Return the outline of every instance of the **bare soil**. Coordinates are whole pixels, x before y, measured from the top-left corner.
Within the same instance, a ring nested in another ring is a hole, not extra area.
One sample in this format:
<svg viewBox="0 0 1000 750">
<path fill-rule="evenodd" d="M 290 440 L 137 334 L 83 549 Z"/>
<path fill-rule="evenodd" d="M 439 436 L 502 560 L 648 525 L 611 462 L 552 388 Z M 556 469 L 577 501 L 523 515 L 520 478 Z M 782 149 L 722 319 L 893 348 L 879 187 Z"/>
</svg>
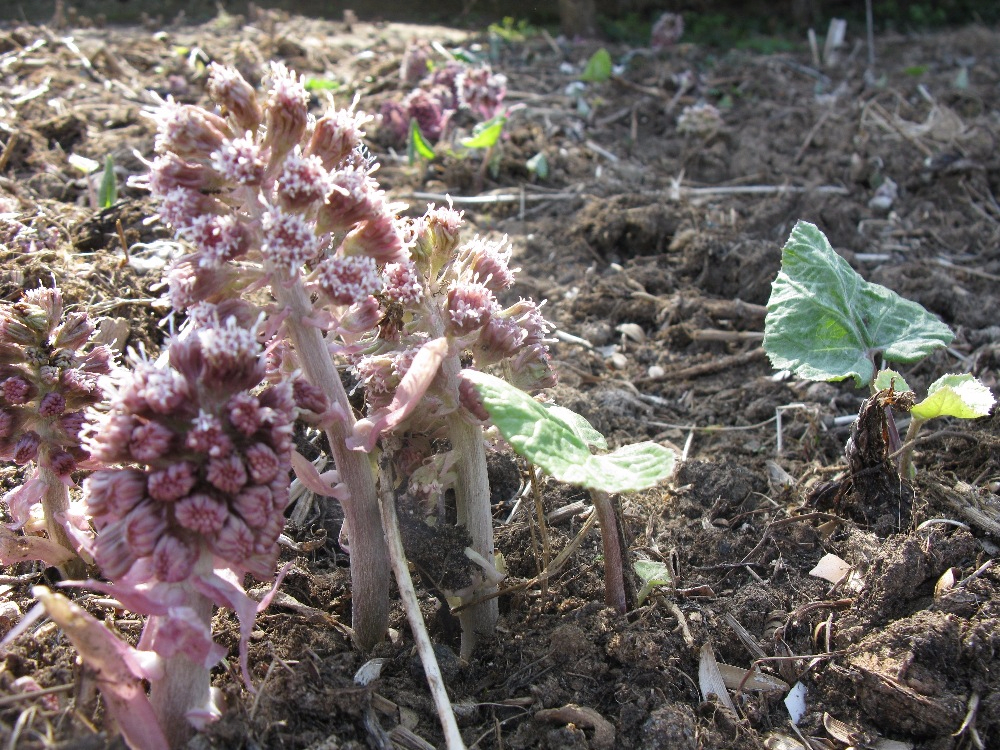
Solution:
<svg viewBox="0 0 1000 750">
<path fill-rule="evenodd" d="M 845 444 L 865 394 L 848 384 L 817 384 L 776 375 L 761 348 L 764 311 L 784 240 L 798 218 L 816 223 L 860 274 L 928 307 L 957 332 L 954 343 L 904 373 L 918 392 L 945 372 L 971 372 L 997 392 L 1000 293 L 1000 32 L 980 26 L 928 35 L 878 37 L 876 69 L 865 77 L 866 52 L 852 34 L 837 64 L 817 65 L 806 50 L 765 56 L 680 45 L 659 54 L 610 46 L 613 59 L 631 62 L 610 81 L 587 86 L 580 103 L 566 90 L 599 44 L 534 37 L 490 47 L 487 39 L 440 27 L 354 24 L 261 13 L 250 20 L 230 15 L 198 27 L 68 28 L 9 26 L 0 30 L 0 299 L 15 300 L 23 288 L 57 282 L 69 302 L 124 321 L 125 345 L 156 352 L 166 337 L 158 298 L 162 265 L 142 245 L 166 236 L 146 195 L 123 184 L 152 152 L 154 127 L 141 113 L 148 89 L 203 103 L 205 59 L 236 64 L 251 78 L 272 58 L 310 76 L 339 81 L 335 101 L 376 112 L 381 102 L 407 93 L 397 72 L 406 41 L 417 36 L 493 54 L 493 67 L 509 76 L 512 114 L 496 174 L 480 172 L 480 157 L 447 155 L 412 167 L 372 131 L 383 186 L 419 214 L 433 194 L 454 196 L 472 232 L 510 235 L 521 272 L 512 294 L 546 300 L 545 313 L 565 335 L 551 347 L 561 379 L 553 398 L 583 414 L 616 445 L 645 438 L 673 444 L 684 458 L 672 482 L 654 491 L 620 498 L 632 559 L 670 562 L 676 577 L 625 618 L 604 605 L 599 533 L 592 531 L 555 581 L 502 595 L 500 632 L 465 664 L 437 598 L 425 591 L 423 603 L 467 746 L 483 748 L 644 748 L 877 747 L 881 737 L 926 750 L 1000 745 L 1000 572 L 993 565 L 1000 542 L 1000 416 L 937 426 L 918 444 L 916 481 L 871 507 L 817 506 L 818 487 L 844 477 Z M 230 704 L 223 719 L 191 742 L 194 748 L 373 748 L 442 746 L 443 740 L 402 611 L 393 612 L 393 637 L 368 655 L 353 651 L 342 624 L 351 622 L 348 562 L 314 512 L 288 531 L 302 545 L 278 601 L 258 619 L 250 655 L 258 693 L 248 692 L 230 663 L 215 675 Z M 0 743 L 16 748 L 116 746 L 87 675 L 57 628 L 42 624 L 0 660 Z M 707 644 L 718 661 L 804 685 L 806 710 L 795 735 L 780 689 L 731 691 L 735 712 L 700 691 L 699 664 Z M 539 573 L 528 501 L 514 513 L 509 493 L 497 491 L 496 534 L 513 583 Z M 67 160 L 72 153 L 102 162 L 112 154 L 122 185 L 118 202 L 95 210 L 93 185 Z M 720 107 L 722 127 L 705 137 L 678 133 L 677 115 L 700 99 Z M 26 566 L 8 572 L 0 600 L 30 609 L 29 586 L 54 575 Z M 854 573 L 836 586 L 808 573 L 827 552 L 844 558 Z M 81 593 L 78 600 L 131 638 L 142 624 Z M 555 551 L 574 539 L 583 520 L 570 514 L 548 528 Z M 547 483 L 542 498 L 548 513 L 586 498 Z M 232 613 L 219 612 L 215 631 L 235 655 L 238 631 Z M 384 660 L 379 680 L 361 687 L 354 672 L 372 656 Z M 40 699 L 21 694 L 12 682 L 23 675 L 57 691 Z M 869 203 L 886 179 L 899 186 L 890 208 Z M 524 163 L 542 151 L 551 171 L 542 181 Z M 472 196 L 492 196 L 493 203 L 462 203 Z"/>
</svg>

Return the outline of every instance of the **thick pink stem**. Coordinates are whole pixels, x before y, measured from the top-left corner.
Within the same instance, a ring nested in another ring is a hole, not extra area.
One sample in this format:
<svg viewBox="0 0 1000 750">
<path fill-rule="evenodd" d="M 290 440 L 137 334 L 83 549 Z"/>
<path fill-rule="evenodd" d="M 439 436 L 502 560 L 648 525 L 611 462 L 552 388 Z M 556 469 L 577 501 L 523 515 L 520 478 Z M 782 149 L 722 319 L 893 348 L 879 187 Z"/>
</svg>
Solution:
<svg viewBox="0 0 1000 750">
<path fill-rule="evenodd" d="M 391 574 L 388 551 L 381 523 L 375 480 L 368 454 L 347 449 L 346 441 L 353 425 L 352 410 L 321 330 L 304 322 L 312 311 L 307 294 L 299 281 L 287 286 L 277 281 L 271 287 L 278 301 L 290 313 L 285 323 L 305 375 L 312 384 L 322 390 L 331 403 L 338 406 L 347 419 L 329 424 L 326 431 L 340 479 L 348 489 L 351 498 L 343 504 L 351 544 L 352 622 L 355 645 L 364 650 L 369 650 L 382 640 L 388 628 L 389 597 Z"/>
</svg>

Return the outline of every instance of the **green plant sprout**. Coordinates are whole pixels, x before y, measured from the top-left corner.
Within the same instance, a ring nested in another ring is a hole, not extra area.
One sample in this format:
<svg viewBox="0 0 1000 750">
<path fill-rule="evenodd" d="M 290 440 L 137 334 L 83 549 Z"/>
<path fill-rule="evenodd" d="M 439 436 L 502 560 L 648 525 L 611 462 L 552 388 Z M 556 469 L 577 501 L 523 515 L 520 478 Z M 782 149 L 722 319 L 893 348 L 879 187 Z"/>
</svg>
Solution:
<svg viewBox="0 0 1000 750">
<path fill-rule="evenodd" d="M 674 472 L 675 452 L 650 441 L 623 446 L 609 453 L 592 453 L 590 448 L 607 449 L 606 439 L 582 416 L 564 407 L 543 404 L 499 378 L 480 371 L 464 370 L 461 377 L 471 383 L 492 423 L 516 453 L 534 464 L 557 480 L 588 489 L 591 494 L 601 527 L 605 571 L 606 601 L 623 614 L 626 610 L 623 564 L 625 551 L 621 548 L 615 510 L 609 494 L 651 488 Z"/>
<path fill-rule="evenodd" d="M 962 419 L 974 419 L 988 415 L 995 403 L 995 399 L 989 388 L 971 374 L 945 374 L 928 387 L 927 397 L 910 408 L 910 422 L 899 459 L 900 475 L 911 479 L 916 473 L 912 461 L 913 444 L 924 423 L 936 417 L 952 417 Z M 913 392 L 904 379 L 898 372 L 888 369 L 880 372 L 873 383 L 876 390 L 892 388 L 895 392 Z"/>
<path fill-rule="evenodd" d="M 105 165 L 98 194 L 98 204 L 101 209 L 110 208 L 118 198 L 117 181 L 114 169 L 114 161 L 112 155 L 108 154 L 105 161 Z"/>
<path fill-rule="evenodd" d="M 418 156 L 429 161 L 434 159 L 436 155 L 434 150 L 423 135 L 416 118 L 411 118 L 407 146 L 408 162 L 410 165 L 414 164 Z"/>
<path fill-rule="evenodd" d="M 610 54 L 607 49 L 602 47 L 595 52 L 588 61 L 586 66 L 581 76 L 582 81 L 594 83 L 602 83 L 609 80 L 612 73 L 612 62 Z"/>
<path fill-rule="evenodd" d="M 544 152 L 540 151 L 527 160 L 525 164 L 528 170 L 533 174 L 537 175 L 538 179 L 543 180 L 547 179 L 550 171 L 549 164 Z"/>
<path fill-rule="evenodd" d="M 674 583 L 670 569 L 665 563 L 648 560 L 638 560 L 633 563 L 633 568 L 643 584 L 637 595 L 637 606 L 642 606 L 646 599 L 656 586 L 668 586 L 673 587 Z"/>
<path fill-rule="evenodd" d="M 891 388 L 898 392 L 911 391 L 900 374 L 888 369 L 878 372 L 884 361 L 914 363 L 951 342 L 955 335 L 947 326 L 921 306 L 884 287 L 864 280 L 831 246 L 824 234 L 815 225 L 799 220 L 782 251 L 781 269 L 773 285 L 767 308 L 763 345 L 775 369 L 786 369 L 807 380 L 838 381 L 853 377 L 858 387 L 868 386 L 873 393 Z M 978 380 L 969 374 L 946 374 L 928 388 L 928 397 L 910 409 L 911 421 L 905 441 L 900 442 L 888 410 L 891 451 L 899 454 L 899 472 L 902 477 L 913 477 L 912 456 L 913 440 L 924 422 L 939 415 L 968 419 L 987 415 L 995 402 L 992 393 Z"/>
</svg>

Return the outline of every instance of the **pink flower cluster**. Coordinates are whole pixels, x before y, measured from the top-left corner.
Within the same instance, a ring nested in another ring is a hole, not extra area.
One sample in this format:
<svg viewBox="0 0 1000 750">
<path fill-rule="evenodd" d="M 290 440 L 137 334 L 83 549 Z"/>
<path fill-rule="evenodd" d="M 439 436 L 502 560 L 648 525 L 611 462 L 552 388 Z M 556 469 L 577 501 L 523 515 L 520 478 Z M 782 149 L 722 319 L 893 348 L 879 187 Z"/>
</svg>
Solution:
<svg viewBox="0 0 1000 750">
<path fill-rule="evenodd" d="M 103 395 L 98 379 L 111 371 L 112 354 L 106 346 L 95 346 L 85 350 L 94 329 L 85 313 L 64 314 L 61 293 L 56 289 L 38 288 L 24 293 L 20 302 L 0 307 L 0 458 L 23 465 L 30 462 L 55 474 L 66 484 L 71 484 L 70 475 L 87 456 L 80 444 L 79 433 L 85 422 L 85 410 L 101 401 Z M 41 500 L 43 487 L 36 474 L 22 487 L 12 492 L 5 498 L 17 526 L 28 522 L 32 506 Z"/>
<path fill-rule="evenodd" d="M 458 111 L 467 110 L 478 120 L 488 120 L 501 112 L 506 92 L 507 78 L 503 75 L 492 71 L 488 65 L 471 66 L 453 59 L 437 67 L 430 64 L 430 52 L 425 44 L 417 42 L 408 47 L 401 68 L 401 77 L 405 83 L 417 86 L 400 102 L 386 101 L 381 108 L 382 128 L 398 144 L 404 143 L 408 136 L 411 120 L 416 120 L 423 136 L 432 143 L 440 140 L 447 133 L 451 120 Z"/>
<path fill-rule="evenodd" d="M 143 573 L 162 583 L 180 583 L 191 577 L 203 556 L 214 561 L 210 568 L 222 567 L 264 579 L 272 577 L 288 498 L 290 458 L 296 408 L 290 383 L 280 383 L 255 392 L 264 377 L 264 361 L 252 324 L 246 325 L 247 311 L 201 303 L 194 311 L 200 324 L 189 337 L 174 339 L 169 348 L 169 368 L 141 362 L 121 383 L 109 411 L 95 419 L 85 440 L 94 457 L 105 464 L 124 467 L 95 471 L 85 482 L 86 509 L 98 533 L 92 549 L 97 563 L 111 580 L 124 580 L 139 561 L 145 561 Z"/>
<path fill-rule="evenodd" d="M 276 279 L 285 283 L 305 272 L 317 290 L 340 306 L 364 305 L 370 295 L 381 290 L 372 280 L 370 259 L 380 264 L 406 261 L 406 248 L 397 205 L 389 202 L 370 174 L 375 170 L 362 149 L 363 127 L 369 118 L 349 110 L 332 110 L 318 119 L 309 112 L 309 96 L 302 79 L 279 63 L 273 63 L 265 80 L 268 90 L 261 104 L 254 90 L 235 69 L 212 64 L 207 88 L 219 112 L 166 100 L 149 113 L 157 124 L 156 157 L 144 182 L 159 202 L 161 215 L 194 250 L 175 264 L 168 276 L 173 307 L 183 309 L 201 301 L 217 302 L 239 296 L 246 287 Z"/>
</svg>

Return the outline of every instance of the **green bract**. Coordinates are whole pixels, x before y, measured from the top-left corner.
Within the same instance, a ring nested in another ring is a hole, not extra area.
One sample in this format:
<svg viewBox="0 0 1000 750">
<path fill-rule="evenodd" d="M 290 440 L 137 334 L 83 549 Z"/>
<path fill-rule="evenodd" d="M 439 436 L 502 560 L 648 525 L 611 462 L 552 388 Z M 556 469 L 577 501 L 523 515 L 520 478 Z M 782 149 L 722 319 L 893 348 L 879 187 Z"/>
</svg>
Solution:
<svg viewBox="0 0 1000 750">
<path fill-rule="evenodd" d="M 582 416 L 561 407 L 545 407 L 523 392 L 501 379 L 478 371 L 466 370 L 462 375 L 472 383 L 493 423 L 516 452 L 558 480 L 586 488 L 610 493 L 639 490 L 651 487 L 672 474 L 675 458 L 674 452 L 655 443 L 645 442 L 624 446 L 607 454 L 591 454 L 590 445 L 604 447 L 604 439 Z"/>
<path fill-rule="evenodd" d="M 880 353 L 885 360 L 908 363 L 918 361 L 935 349 L 947 345 L 954 338 L 951 330 L 917 303 L 905 299 L 883 286 L 865 281 L 835 252 L 822 232 L 815 225 L 799 221 L 783 249 L 781 270 L 772 287 L 765 324 L 764 346 L 774 367 L 791 370 L 800 377 L 811 380 L 836 381 L 852 376 L 859 387 L 871 383 L 875 374 L 874 357 Z"/>
<path fill-rule="evenodd" d="M 114 204 L 117 199 L 117 181 L 114 169 L 114 163 L 113 158 L 109 153 L 106 158 L 104 170 L 98 196 L 98 203 L 100 208 L 108 208 Z"/>
<path fill-rule="evenodd" d="M 408 158 L 410 165 L 415 161 L 417 155 L 426 159 L 431 160 L 436 156 L 432 146 L 428 144 L 415 118 L 411 118 L 408 142 Z"/>
</svg>

